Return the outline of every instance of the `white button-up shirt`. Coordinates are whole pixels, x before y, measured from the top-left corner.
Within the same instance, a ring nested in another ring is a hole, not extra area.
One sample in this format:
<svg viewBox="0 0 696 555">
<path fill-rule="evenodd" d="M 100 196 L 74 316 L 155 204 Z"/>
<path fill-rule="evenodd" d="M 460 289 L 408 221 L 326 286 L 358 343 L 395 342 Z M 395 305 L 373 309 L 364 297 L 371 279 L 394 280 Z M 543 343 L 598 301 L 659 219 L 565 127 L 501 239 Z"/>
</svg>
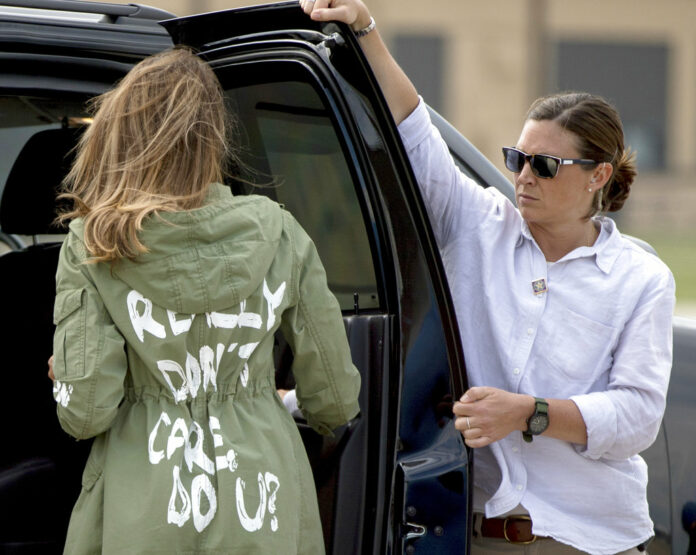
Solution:
<svg viewBox="0 0 696 555">
<path fill-rule="evenodd" d="M 531 513 L 534 534 L 548 536 L 594 554 L 611 554 L 634 547 L 653 535 L 646 498 L 647 466 L 638 453 L 653 443 L 662 420 L 671 365 L 674 281 L 670 270 L 657 258 L 623 237 L 609 218 L 595 218 L 602 230 L 593 246 L 577 248 L 553 264 L 548 264 L 516 207 L 498 191 L 482 188 L 457 169 L 422 103 L 398 126 L 426 202 L 447 274 L 461 332 L 470 386 L 488 386 L 544 398 L 573 399 L 587 426 L 588 445 L 581 446 L 540 435 L 527 444 L 518 432 L 475 452 L 474 484 L 486 493 L 485 511 L 488 517 L 502 515 L 520 504 Z"/>
</svg>

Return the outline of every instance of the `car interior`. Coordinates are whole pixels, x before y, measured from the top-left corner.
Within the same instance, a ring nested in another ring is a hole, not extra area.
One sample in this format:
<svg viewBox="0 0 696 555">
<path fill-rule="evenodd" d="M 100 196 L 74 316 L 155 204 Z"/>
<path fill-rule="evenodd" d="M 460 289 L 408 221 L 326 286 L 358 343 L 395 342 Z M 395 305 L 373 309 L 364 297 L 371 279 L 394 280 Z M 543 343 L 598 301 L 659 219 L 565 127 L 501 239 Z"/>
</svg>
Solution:
<svg viewBox="0 0 696 555">
<path fill-rule="evenodd" d="M 0 96 L 0 141 L 8 146 L 0 155 L 0 273 L 7 322 L 1 336 L 7 377 L 5 390 L 15 401 L 2 404 L 7 449 L 0 449 L 0 522 L 0 546 L 45 553 L 60 552 L 72 506 L 79 495 L 81 474 L 92 441 L 75 441 L 59 428 L 47 363 L 52 351 L 55 274 L 61 243 L 66 231 L 54 221 L 61 204 L 55 200 L 71 163 L 79 136 L 89 121 L 84 110 L 86 97 L 64 99 Z M 355 537 L 355 514 L 361 514 L 361 496 L 346 496 L 340 504 L 337 498 L 365 478 L 368 433 L 359 420 L 366 420 L 371 409 L 367 391 L 379 391 L 380 384 L 370 384 L 370 366 L 386 367 L 388 354 L 383 348 L 389 320 L 381 310 L 370 244 L 365 229 L 363 209 L 356 196 L 353 173 L 334 129 L 335 124 L 312 85 L 295 80 L 281 84 L 237 81 L 226 92 L 231 108 L 239 117 L 240 142 L 238 175 L 227 182 L 235 194 L 265 194 L 289 208 L 315 240 L 332 288 L 341 305 L 355 363 L 362 375 L 361 416 L 329 437 L 320 436 L 307 425 L 299 412 L 295 417 L 313 467 L 327 549 L 343 535 Z M 292 354 L 281 334 L 277 335 L 277 387 L 287 389 L 295 386 L 290 369 Z M 310 189 L 321 174 L 322 189 Z M 352 258 L 338 253 L 353 252 Z M 46 525 L 37 528 L 37 519 Z"/>
</svg>

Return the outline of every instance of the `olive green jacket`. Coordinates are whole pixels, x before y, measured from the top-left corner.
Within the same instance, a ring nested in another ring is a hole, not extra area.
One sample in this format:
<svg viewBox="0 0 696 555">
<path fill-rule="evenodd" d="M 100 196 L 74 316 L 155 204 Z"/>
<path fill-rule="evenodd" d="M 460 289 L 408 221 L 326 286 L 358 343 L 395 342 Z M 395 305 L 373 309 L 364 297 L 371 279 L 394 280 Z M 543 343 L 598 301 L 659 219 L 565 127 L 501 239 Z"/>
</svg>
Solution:
<svg viewBox="0 0 696 555">
<path fill-rule="evenodd" d="M 324 549 L 312 474 L 297 428 L 275 391 L 273 354 L 274 332 L 280 328 L 294 352 L 293 370 L 301 409 L 312 427 L 324 435 L 356 415 L 360 377 L 352 363 L 339 306 L 327 287 L 326 276 L 312 241 L 291 215 L 275 203 L 261 196 L 234 197 L 223 185 L 214 184 L 203 208 L 150 217 L 139 237 L 150 251 L 129 262 L 87 264 L 81 219 L 72 222 L 60 256 L 54 317 L 57 326 L 54 339 L 54 392 L 61 427 L 78 439 L 96 436 L 83 476 L 82 491 L 72 514 L 65 553 L 285 553 L 321 553 Z"/>
</svg>

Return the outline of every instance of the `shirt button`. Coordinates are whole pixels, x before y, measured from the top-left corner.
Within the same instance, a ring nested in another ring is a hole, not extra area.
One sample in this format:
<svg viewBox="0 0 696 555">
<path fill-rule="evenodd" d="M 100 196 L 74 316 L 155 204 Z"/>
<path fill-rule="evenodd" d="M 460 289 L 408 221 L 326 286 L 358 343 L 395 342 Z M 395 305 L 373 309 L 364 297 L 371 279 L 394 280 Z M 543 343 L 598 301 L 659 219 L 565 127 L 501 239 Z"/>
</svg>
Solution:
<svg viewBox="0 0 696 555">
<path fill-rule="evenodd" d="M 516 488 L 518 491 L 522 491 L 523 490 L 523 486 L 521 485 L 517 485 Z"/>
<path fill-rule="evenodd" d="M 513 374 L 518 375 L 520 373 L 520 369 L 518 368 L 514 368 L 513 370 Z"/>
<path fill-rule="evenodd" d="M 517 447 L 513 447 L 512 450 L 515 454 L 516 453 L 519 451 L 519 448 Z"/>
<path fill-rule="evenodd" d="M 527 333 L 528 335 L 532 335 L 534 332 L 533 328 L 529 327 L 531 328 L 527 328 Z"/>
</svg>

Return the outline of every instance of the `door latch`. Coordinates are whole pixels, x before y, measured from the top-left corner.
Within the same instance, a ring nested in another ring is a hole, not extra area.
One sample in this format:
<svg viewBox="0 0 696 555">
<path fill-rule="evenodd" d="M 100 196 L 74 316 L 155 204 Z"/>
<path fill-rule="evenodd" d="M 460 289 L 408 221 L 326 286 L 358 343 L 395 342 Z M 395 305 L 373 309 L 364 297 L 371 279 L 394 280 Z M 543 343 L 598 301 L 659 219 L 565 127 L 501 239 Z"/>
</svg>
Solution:
<svg viewBox="0 0 696 555">
<path fill-rule="evenodd" d="M 341 47 L 345 45 L 345 41 L 343 37 L 338 32 L 333 33 L 324 40 L 322 44 L 329 50 L 337 46 Z"/>
<path fill-rule="evenodd" d="M 407 522 L 402 524 L 403 528 L 403 532 L 402 534 L 404 541 L 407 541 L 425 536 L 427 532 L 427 527 L 416 523 Z"/>
</svg>

